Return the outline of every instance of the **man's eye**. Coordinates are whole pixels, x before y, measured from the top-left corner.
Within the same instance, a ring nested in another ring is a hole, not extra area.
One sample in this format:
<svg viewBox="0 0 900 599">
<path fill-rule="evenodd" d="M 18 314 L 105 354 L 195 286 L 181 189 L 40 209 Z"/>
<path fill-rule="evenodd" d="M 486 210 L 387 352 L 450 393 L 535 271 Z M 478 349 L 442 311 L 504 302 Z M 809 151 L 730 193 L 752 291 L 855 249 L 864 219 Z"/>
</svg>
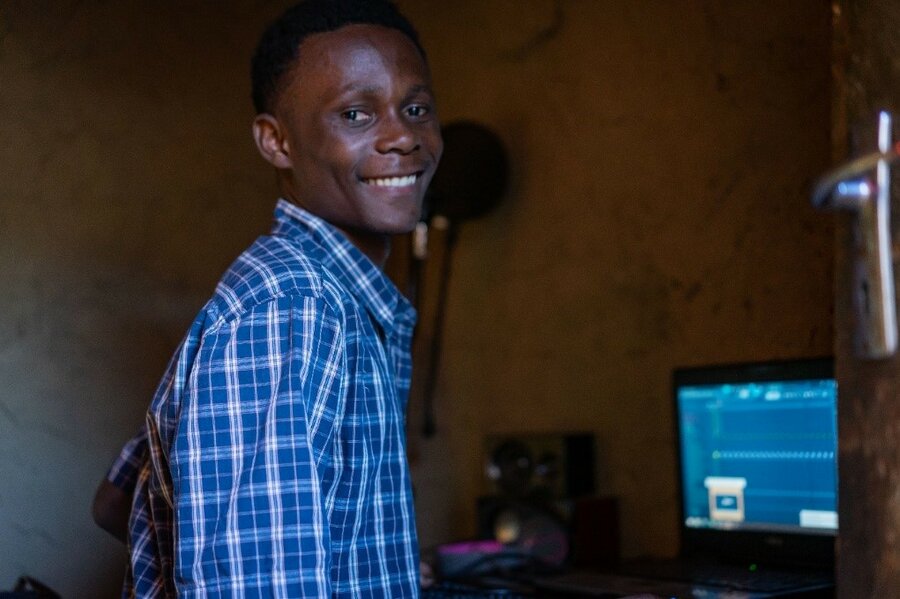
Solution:
<svg viewBox="0 0 900 599">
<path fill-rule="evenodd" d="M 355 109 L 351 109 L 346 111 L 342 113 L 342 116 L 345 120 L 356 123 L 363 122 L 369 120 L 372 116 L 363 111 Z"/>
<path fill-rule="evenodd" d="M 428 114 L 429 110 L 428 106 L 424 105 L 413 105 L 407 108 L 407 114 L 411 117 L 417 118 L 422 117 Z"/>
</svg>

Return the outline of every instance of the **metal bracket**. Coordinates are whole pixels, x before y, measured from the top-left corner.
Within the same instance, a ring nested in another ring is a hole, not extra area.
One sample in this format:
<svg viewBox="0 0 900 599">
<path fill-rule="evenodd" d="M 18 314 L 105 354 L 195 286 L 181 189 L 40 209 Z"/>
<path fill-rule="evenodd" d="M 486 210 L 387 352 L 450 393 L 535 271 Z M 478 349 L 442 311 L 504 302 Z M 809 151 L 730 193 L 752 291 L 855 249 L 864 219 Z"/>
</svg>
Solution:
<svg viewBox="0 0 900 599">
<path fill-rule="evenodd" d="M 854 212 L 859 250 L 855 254 L 853 282 L 858 321 L 856 343 L 858 355 L 865 358 L 887 358 L 896 352 L 898 340 L 890 222 L 890 209 L 891 189 L 890 164 L 900 160 L 900 156 L 892 140 L 892 120 L 889 112 L 881 111 L 878 122 L 878 151 L 853 160 L 821 177 L 817 182 L 812 193 L 812 203 L 817 208 L 827 210 L 846 210 Z"/>
</svg>

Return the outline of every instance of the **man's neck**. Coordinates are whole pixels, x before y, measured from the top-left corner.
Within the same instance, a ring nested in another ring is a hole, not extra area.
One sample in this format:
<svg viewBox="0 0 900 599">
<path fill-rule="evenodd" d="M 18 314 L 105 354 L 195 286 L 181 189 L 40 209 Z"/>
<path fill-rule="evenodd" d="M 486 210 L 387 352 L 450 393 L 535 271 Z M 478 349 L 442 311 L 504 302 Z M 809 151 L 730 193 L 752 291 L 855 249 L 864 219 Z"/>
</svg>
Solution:
<svg viewBox="0 0 900 599">
<path fill-rule="evenodd" d="M 331 224 L 341 231 L 353 245 L 369 258 L 376 266 L 383 270 L 389 256 L 391 247 L 391 240 L 390 236 L 385 234 L 363 233 L 357 233 L 338 226 Z"/>
<path fill-rule="evenodd" d="M 391 235 L 349 229 L 332 222 L 326 221 L 342 232 L 351 243 L 364 254 L 380 269 L 384 270 L 391 248 Z M 279 170 L 277 175 L 282 197 L 296 206 L 303 208 L 303 203 L 298 200 L 294 191 L 294 186 L 290 178 L 290 174 Z"/>
</svg>

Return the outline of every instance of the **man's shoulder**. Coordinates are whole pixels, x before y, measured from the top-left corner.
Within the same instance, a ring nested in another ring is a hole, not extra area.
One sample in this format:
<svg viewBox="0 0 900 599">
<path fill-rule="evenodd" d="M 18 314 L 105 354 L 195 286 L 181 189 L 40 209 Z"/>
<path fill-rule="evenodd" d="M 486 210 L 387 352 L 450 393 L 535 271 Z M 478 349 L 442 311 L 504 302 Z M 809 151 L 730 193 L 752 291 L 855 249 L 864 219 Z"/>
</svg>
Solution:
<svg viewBox="0 0 900 599">
<path fill-rule="evenodd" d="M 335 293 L 334 278 L 316 252 L 309 250 L 289 239 L 277 236 L 264 236 L 259 238 L 232 263 L 219 281 L 213 301 L 217 305 L 220 316 L 237 315 L 255 306 L 286 296 L 298 296 L 324 299 L 330 303 L 341 304 Z"/>
</svg>

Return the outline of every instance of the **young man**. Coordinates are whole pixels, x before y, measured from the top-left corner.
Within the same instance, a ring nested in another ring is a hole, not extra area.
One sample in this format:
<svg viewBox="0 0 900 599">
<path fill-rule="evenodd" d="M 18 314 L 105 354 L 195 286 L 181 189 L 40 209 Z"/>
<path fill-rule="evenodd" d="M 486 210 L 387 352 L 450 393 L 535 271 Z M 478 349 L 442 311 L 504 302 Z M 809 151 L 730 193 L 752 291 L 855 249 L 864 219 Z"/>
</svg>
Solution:
<svg viewBox="0 0 900 599">
<path fill-rule="evenodd" d="M 409 348 L 415 312 L 380 269 L 388 255 L 390 235 L 413 229 L 443 148 L 427 64 L 413 28 L 388 0 L 308 0 L 289 10 L 264 33 L 253 61 L 254 138 L 262 156 L 275 167 L 281 192 L 272 233 L 256 241 L 227 271 L 174 356 L 149 408 L 145 442 L 126 449 L 103 486 L 128 490 L 127 462 L 143 464 L 136 482 L 129 529 L 131 563 L 125 592 L 140 597 L 318 597 L 341 596 L 405 597 L 418 595 L 419 559 L 404 436 L 404 418 L 411 366 Z M 146 447 L 150 460 L 139 460 Z"/>
</svg>

